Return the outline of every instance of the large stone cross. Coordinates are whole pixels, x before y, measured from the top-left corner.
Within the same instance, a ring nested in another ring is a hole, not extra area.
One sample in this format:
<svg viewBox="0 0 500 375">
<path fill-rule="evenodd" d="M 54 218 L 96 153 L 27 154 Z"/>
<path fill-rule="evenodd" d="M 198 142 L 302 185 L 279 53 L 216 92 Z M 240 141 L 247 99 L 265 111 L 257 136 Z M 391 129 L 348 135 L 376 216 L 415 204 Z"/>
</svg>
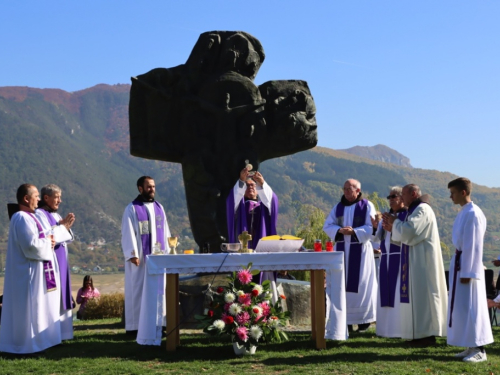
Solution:
<svg viewBox="0 0 500 375">
<path fill-rule="evenodd" d="M 213 31 L 201 34 L 186 63 L 172 68 L 158 68 L 132 79 L 129 110 L 131 154 L 139 157 L 181 163 L 182 167 L 189 217 L 194 238 L 200 248 L 209 244 L 212 251 L 218 251 L 221 243 L 227 239 L 226 208 L 226 198 L 237 180 L 248 159 L 257 171 L 261 162 L 312 148 L 317 144 L 317 135 L 314 102 L 306 82 L 298 80 L 270 81 L 256 87 L 253 81 L 265 57 L 263 49 L 259 41 L 245 32 Z M 298 46 L 297 51 L 306 50 L 305 46 Z"/>
</svg>

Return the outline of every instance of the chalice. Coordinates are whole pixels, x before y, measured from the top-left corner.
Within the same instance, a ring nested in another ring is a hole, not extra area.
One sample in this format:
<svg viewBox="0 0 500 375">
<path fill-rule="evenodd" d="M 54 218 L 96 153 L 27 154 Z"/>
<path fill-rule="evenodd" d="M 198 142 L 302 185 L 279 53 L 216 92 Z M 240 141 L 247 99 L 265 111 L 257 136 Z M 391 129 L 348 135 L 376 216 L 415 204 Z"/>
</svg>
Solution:
<svg viewBox="0 0 500 375">
<path fill-rule="evenodd" d="M 171 255 L 175 255 L 177 254 L 176 249 L 179 243 L 178 241 L 178 237 L 168 237 L 168 244 L 171 250 L 170 249 L 170 253 Z"/>
</svg>

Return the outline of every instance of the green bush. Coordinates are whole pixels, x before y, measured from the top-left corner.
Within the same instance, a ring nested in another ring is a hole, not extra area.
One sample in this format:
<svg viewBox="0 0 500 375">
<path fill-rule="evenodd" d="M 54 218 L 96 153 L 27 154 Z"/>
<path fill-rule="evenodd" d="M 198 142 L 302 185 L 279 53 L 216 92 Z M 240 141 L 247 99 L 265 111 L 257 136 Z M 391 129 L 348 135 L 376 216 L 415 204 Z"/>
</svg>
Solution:
<svg viewBox="0 0 500 375">
<path fill-rule="evenodd" d="M 117 318 L 122 317 L 124 308 L 124 294 L 116 292 L 117 293 L 104 294 L 97 298 L 89 300 L 86 306 L 83 319 L 87 320 L 94 319 Z"/>
</svg>

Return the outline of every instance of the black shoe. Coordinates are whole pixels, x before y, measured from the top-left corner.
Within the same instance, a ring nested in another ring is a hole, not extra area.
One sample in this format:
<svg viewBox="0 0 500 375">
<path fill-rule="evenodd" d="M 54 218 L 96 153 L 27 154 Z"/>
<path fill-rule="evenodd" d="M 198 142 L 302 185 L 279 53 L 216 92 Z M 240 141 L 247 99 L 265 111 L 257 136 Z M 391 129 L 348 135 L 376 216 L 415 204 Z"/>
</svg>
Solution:
<svg viewBox="0 0 500 375">
<path fill-rule="evenodd" d="M 350 333 L 354 332 L 353 325 L 348 325 L 348 332 Z"/>
<path fill-rule="evenodd" d="M 407 345 L 411 347 L 427 347 L 436 345 L 436 340 L 435 336 L 431 336 L 422 338 L 418 339 L 414 339 L 409 341 L 407 341 Z"/>
<path fill-rule="evenodd" d="M 371 324 L 372 323 L 364 323 L 362 324 L 358 324 L 358 332 L 366 332 L 369 328 Z"/>
<path fill-rule="evenodd" d="M 138 330 L 126 330 L 126 334 L 130 336 L 137 336 Z"/>
</svg>

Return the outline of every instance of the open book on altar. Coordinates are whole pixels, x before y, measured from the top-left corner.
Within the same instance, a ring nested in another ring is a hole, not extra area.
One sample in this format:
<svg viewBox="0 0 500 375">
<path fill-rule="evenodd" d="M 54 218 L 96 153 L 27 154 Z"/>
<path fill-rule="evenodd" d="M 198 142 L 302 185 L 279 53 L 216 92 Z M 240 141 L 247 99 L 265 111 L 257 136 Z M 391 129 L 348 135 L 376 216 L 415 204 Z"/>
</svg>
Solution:
<svg viewBox="0 0 500 375">
<path fill-rule="evenodd" d="M 261 238 L 254 252 L 298 252 L 303 244 L 304 240 L 298 237 L 287 235 L 280 236 L 278 235 L 274 235 Z"/>
</svg>

